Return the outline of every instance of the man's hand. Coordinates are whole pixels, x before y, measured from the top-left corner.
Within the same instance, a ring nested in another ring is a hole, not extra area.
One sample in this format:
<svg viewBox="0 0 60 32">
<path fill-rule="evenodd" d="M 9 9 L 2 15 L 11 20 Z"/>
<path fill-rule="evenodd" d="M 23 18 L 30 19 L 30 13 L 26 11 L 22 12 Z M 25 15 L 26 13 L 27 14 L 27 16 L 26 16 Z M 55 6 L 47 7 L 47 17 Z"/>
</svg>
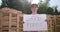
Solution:
<svg viewBox="0 0 60 32">
<path fill-rule="evenodd" d="M 46 24 L 49 24 L 49 20 L 47 19 L 44 21 L 48 23 Z"/>
</svg>

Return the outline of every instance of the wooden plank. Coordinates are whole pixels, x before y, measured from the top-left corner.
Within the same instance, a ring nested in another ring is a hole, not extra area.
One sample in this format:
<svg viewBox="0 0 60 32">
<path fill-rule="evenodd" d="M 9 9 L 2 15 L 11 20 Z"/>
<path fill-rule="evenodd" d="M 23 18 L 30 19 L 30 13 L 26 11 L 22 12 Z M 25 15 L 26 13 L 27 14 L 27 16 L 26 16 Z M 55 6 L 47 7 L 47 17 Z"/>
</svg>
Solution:
<svg viewBox="0 0 60 32">
<path fill-rule="evenodd" d="M 48 29 L 46 32 L 49 32 L 50 28 L 49 26 L 50 22 L 49 20 L 50 20 L 49 16 L 48 15 L 46 16 L 47 18 L 48 23 L 47 21 Z"/>
<path fill-rule="evenodd" d="M 54 31 L 55 20 L 54 22 L 55 18 L 53 14 L 53 17 L 51 17 L 52 22 L 50 23 L 51 25 L 51 32 L 55 32 Z"/>
<path fill-rule="evenodd" d="M 0 29 L 1 27 L 1 16 L 2 16 L 0 11 Z"/>
<path fill-rule="evenodd" d="M 57 28 L 55 27 L 56 23 L 56 15 L 54 15 L 54 28 Z M 54 32 L 57 30 L 55 29 L 54 29 Z"/>
<path fill-rule="evenodd" d="M 1 25 L 2 19 L 2 14 L 0 9 L 0 32 L 2 32 L 2 23 Z"/>
<path fill-rule="evenodd" d="M 17 14 L 17 32 L 19 32 L 19 14 Z"/>
<path fill-rule="evenodd" d="M 49 29 L 50 27 L 50 32 L 52 32 L 52 27 L 51 29 L 52 23 L 52 19 L 50 17 L 50 24 L 49 22 L 50 26 Z"/>
<path fill-rule="evenodd" d="M 12 15 L 13 14 L 9 13 L 9 32 L 11 32 L 11 27 Z"/>
</svg>

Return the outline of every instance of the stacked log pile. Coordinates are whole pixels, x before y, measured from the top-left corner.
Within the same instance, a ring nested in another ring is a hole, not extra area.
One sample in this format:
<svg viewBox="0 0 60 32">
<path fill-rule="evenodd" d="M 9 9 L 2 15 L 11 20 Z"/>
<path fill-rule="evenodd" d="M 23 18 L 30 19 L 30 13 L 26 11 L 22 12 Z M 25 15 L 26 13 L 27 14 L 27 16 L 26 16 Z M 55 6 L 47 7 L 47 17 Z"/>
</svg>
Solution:
<svg viewBox="0 0 60 32">
<path fill-rule="evenodd" d="M 60 15 L 57 15 L 55 21 L 56 19 L 55 26 L 55 30 L 56 32 L 60 32 Z"/>
<path fill-rule="evenodd" d="M 49 20 L 48 27 L 48 32 L 54 32 L 54 15 L 48 15 L 49 19 L 48 17 Z"/>
<path fill-rule="evenodd" d="M 22 29 L 23 27 L 23 19 L 22 14 L 24 14 L 20 11 L 18 11 L 15 9 L 5 7 L 5 8 L 0 9 L 1 14 L 0 12 L 1 17 L 0 15 L 1 19 L 0 17 L 1 22 L 0 20 L 1 24 L 0 22 L 0 30 L 3 32 L 18 32 L 16 31 L 20 32 L 24 30 Z"/>
<path fill-rule="evenodd" d="M 49 32 L 60 32 L 59 29 L 60 31 L 60 15 L 48 15 L 49 17 Z"/>
</svg>

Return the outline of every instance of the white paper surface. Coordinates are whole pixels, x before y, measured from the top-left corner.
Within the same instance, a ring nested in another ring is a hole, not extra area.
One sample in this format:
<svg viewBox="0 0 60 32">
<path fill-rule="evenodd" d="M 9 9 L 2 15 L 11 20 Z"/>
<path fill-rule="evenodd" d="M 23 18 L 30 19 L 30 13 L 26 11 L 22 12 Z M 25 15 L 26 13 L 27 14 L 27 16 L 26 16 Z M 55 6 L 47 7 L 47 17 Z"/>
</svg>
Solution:
<svg viewBox="0 0 60 32">
<path fill-rule="evenodd" d="M 43 30 L 47 30 L 47 22 L 45 21 L 46 19 L 46 14 L 33 14 L 35 15 L 32 14 L 30 15 L 24 15 L 23 18 L 24 23 L 23 26 L 23 30 L 26 31 L 38 31 Z"/>
</svg>

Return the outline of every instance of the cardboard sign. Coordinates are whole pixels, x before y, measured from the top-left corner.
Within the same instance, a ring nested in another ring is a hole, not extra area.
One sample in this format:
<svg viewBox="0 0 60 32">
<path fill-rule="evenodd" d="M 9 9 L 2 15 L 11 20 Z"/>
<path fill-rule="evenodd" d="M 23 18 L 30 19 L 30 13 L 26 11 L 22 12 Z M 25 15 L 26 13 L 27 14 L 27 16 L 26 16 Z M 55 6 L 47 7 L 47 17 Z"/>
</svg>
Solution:
<svg viewBox="0 0 60 32">
<path fill-rule="evenodd" d="M 23 26 L 23 30 L 26 31 L 38 31 L 43 30 L 47 30 L 47 22 L 45 21 L 46 19 L 46 14 L 33 14 L 29 15 L 24 15 L 23 18 L 24 23 Z"/>
</svg>

